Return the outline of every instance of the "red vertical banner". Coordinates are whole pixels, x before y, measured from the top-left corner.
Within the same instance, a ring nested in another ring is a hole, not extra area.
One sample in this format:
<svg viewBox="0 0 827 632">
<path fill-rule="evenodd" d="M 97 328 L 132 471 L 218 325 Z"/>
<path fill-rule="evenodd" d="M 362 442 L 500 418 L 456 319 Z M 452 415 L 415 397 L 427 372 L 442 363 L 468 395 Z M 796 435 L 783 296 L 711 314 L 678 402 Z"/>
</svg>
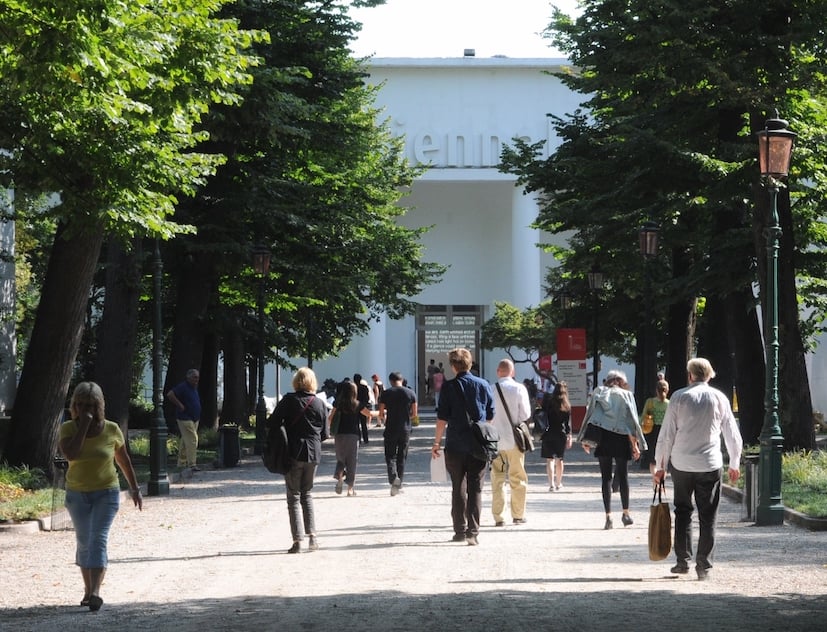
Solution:
<svg viewBox="0 0 827 632">
<path fill-rule="evenodd" d="M 572 408 L 571 419 L 573 432 L 579 431 L 585 414 L 589 394 L 587 377 L 588 373 L 586 358 L 587 350 L 585 329 L 566 328 L 557 330 L 557 379 L 567 382 L 569 398 Z"/>
</svg>

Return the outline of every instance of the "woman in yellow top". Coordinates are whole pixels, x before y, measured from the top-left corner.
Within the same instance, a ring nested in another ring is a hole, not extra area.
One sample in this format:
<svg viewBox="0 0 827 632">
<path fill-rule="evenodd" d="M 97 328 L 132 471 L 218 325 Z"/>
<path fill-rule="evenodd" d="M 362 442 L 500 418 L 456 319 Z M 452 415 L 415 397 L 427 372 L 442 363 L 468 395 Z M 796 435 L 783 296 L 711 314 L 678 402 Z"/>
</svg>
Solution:
<svg viewBox="0 0 827 632">
<path fill-rule="evenodd" d="M 667 396 L 669 392 L 669 384 L 664 380 L 659 380 L 656 385 L 656 396 L 646 400 L 640 416 L 641 424 L 646 440 L 648 448 L 641 456 L 640 462 L 642 470 L 648 468 L 654 474 L 654 453 L 660 430 L 669 402 Z"/>
<path fill-rule="evenodd" d="M 99 610 L 103 603 L 99 593 L 108 562 L 107 549 L 109 530 L 119 507 L 120 489 L 115 462 L 129 483 L 131 498 L 137 508 L 142 509 L 142 497 L 121 430 L 117 424 L 105 419 L 103 394 L 99 385 L 93 382 L 82 382 L 75 388 L 70 405 L 71 420 L 63 423 L 60 429 L 59 448 L 69 462 L 66 478 L 66 494 L 65 505 L 72 519 L 76 537 L 76 564 L 80 567 L 84 583 L 84 594 L 81 604 L 93 611 Z"/>
</svg>

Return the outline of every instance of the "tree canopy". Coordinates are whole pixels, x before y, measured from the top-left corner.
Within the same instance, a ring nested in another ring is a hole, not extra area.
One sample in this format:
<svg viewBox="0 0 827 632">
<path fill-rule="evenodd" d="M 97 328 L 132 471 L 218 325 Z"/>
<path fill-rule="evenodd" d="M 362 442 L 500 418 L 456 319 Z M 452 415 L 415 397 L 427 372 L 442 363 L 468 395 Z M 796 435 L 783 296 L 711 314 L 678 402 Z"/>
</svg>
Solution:
<svg viewBox="0 0 827 632">
<path fill-rule="evenodd" d="M 552 121 L 563 144 L 546 160 L 537 159 L 538 147 L 518 142 L 503 156 L 503 168 L 516 174 L 528 189 L 540 192 L 543 205 L 536 225 L 552 233 L 570 233 L 569 247 L 556 253 L 562 266 L 550 274 L 550 283 L 563 284 L 582 279 L 596 265 L 609 277 L 611 302 L 600 316 L 626 325 L 601 327 L 605 335 L 640 341 L 645 327 L 653 327 L 669 376 L 681 377 L 687 356 L 697 351 L 710 356 L 724 384 L 737 384 L 748 440 L 757 436 L 763 372 L 759 372 L 760 341 L 751 284 L 762 285 L 767 198 L 757 179 L 755 133 L 778 107 L 794 124 L 802 145 L 823 145 L 824 37 L 813 3 L 795 1 L 770 4 L 746 0 L 722 4 L 597 0 L 581 2 L 582 13 L 574 20 L 557 9 L 546 34 L 569 58 L 573 66 L 558 76 L 567 86 L 584 95 L 583 109 Z M 784 234 L 781 253 L 782 359 L 782 416 L 785 434 L 792 445 L 812 446 L 811 410 L 803 361 L 804 336 L 819 328 L 825 314 L 818 310 L 805 314 L 809 324 L 800 329 L 797 291 L 812 306 L 823 305 L 818 277 L 825 261 L 822 252 L 823 166 L 813 162 L 806 150 L 796 156 L 789 189 L 795 204 L 785 195 L 781 201 Z M 661 254 L 649 271 L 637 251 L 637 230 L 647 221 L 660 227 Z M 646 323 L 642 305 L 648 282 L 651 288 L 655 319 Z M 796 278 L 807 279 L 806 287 L 796 286 Z"/>
</svg>

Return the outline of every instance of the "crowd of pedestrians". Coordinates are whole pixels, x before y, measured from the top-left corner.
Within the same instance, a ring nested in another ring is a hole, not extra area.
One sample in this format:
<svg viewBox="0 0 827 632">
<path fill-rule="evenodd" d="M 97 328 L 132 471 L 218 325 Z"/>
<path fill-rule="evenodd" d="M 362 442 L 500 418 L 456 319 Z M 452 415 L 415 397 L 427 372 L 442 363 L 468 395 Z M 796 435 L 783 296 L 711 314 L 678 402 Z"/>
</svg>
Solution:
<svg viewBox="0 0 827 632">
<path fill-rule="evenodd" d="M 687 365 L 688 386 L 668 396 L 668 383 L 658 380 L 655 398 L 646 401 L 640 415 L 623 372 L 610 370 L 603 384 L 592 392 L 578 438 L 587 453 L 593 448 L 599 466 L 606 529 L 612 529 L 612 495 L 619 491 L 624 527 L 634 523 L 629 511 L 628 464 L 649 450 L 653 485 L 661 483 L 669 472 L 674 486 L 675 519 L 674 548 L 676 560 L 672 573 L 687 574 L 694 556 L 697 579 L 706 580 L 710 572 L 724 462 L 720 444 L 722 436 L 730 458 L 729 480 L 738 479 L 742 440 L 727 397 L 708 383 L 716 375 L 707 359 L 693 358 Z M 558 382 L 532 400 L 525 384 L 516 381 L 513 361 L 501 359 L 493 385 L 476 374 L 470 351 L 458 347 L 447 354 L 454 377 L 441 384 L 431 457 L 443 457 L 451 485 L 450 515 L 455 541 L 478 546 L 485 475 L 489 471 L 492 490 L 491 512 L 496 527 L 505 526 L 507 507 L 513 525 L 525 524 L 528 480 L 525 465 L 525 446 L 515 440 L 514 423 L 535 418 L 537 403 L 544 419 L 540 451 L 546 461 L 549 492 L 563 489 L 564 452 L 572 446 L 571 408 L 565 382 Z M 402 491 L 412 429 L 418 422 L 418 397 L 399 372 L 390 372 L 387 389 L 375 373 L 372 388 L 357 374 L 339 384 L 332 406 L 318 392 L 317 378 L 312 369 L 303 366 L 292 378 L 293 391 L 282 398 L 268 420 L 268 427 L 285 427 L 291 467 L 284 475 L 288 518 L 293 542 L 287 553 L 300 553 L 306 538 L 308 551 L 319 550 L 312 492 L 325 438 L 334 435 L 336 493 L 355 497 L 359 446 L 367 441 L 367 427 L 374 418 L 383 429 L 384 454 L 391 497 Z M 103 603 L 99 593 L 107 565 L 106 548 L 108 530 L 118 509 L 116 464 L 127 479 L 136 508 L 143 506 L 140 492 L 118 425 L 105 420 L 103 394 L 95 383 L 82 383 L 75 392 L 71 404 L 72 419 L 61 427 L 60 448 L 69 462 L 66 502 L 77 532 L 76 560 L 85 584 L 81 604 L 97 611 Z M 179 422 L 197 424 L 199 415 L 191 413 L 186 393 L 197 381 L 197 374 L 188 374 L 188 380 L 167 395 L 180 411 Z M 484 460 L 477 455 L 475 424 L 492 424 L 498 436 L 496 456 Z M 692 516 L 697 506 L 700 533 L 696 554 L 692 544 Z M 186 456 L 186 464 L 194 463 L 194 457 Z"/>
</svg>

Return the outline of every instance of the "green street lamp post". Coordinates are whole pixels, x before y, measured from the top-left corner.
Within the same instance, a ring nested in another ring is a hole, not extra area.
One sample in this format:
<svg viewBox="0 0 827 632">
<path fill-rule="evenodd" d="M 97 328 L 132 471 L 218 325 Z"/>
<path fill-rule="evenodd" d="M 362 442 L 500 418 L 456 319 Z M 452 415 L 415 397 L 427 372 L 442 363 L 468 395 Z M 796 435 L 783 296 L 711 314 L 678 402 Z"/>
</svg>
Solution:
<svg viewBox="0 0 827 632">
<path fill-rule="evenodd" d="M 253 251 L 253 269 L 259 277 L 258 298 L 258 309 L 259 343 L 257 363 L 257 378 L 258 394 L 255 412 L 256 422 L 254 452 L 257 456 L 263 454 L 266 437 L 265 427 L 266 423 L 266 404 L 264 398 L 264 284 L 265 278 L 269 271 L 271 254 L 269 248 L 260 245 L 255 247 Z"/>
<path fill-rule="evenodd" d="M 765 392 L 765 412 L 760 440 L 758 479 L 758 504 L 756 510 L 756 524 L 760 526 L 779 525 L 783 523 L 784 513 L 781 492 L 783 438 L 779 422 L 778 371 L 779 345 L 778 316 L 778 251 L 782 230 L 779 223 L 777 204 L 777 196 L 781 185 L 780 180 L 788 175 L 793 145 L 797 134 L 789 130 L 787 121 L 779 119 L 777 113 L 775 117 L 766 121 L 764 130 L 757 133 L 759 148 L 759 168 L 770 195 L 770 206 L 766 232 L 766 281 L 764 311 L 764 328 L 766 375 Z"/>
<path fill-rule="evenodd" d="M 599 368 L 600 364 L 599 355 L 599 341 L 598 337 L 599 315 L 598 311 L 599 301 L 599 292 L 604 288 L 604 276 L 595 264 L 587 275 L 588 279 L 589 287 L 593 295 L 593 365 L 592 388 L 598 387 Z"/>
<path fill-rule="evenodd" d="M 162 337 L 162 315 L 161 308 L 162 286 L 162 275 L 163 265 L 160 253 L 159 240 L 156 238 L 154 248 L 153 285 L 154 310 L 152 331 L 153 339 L 152 374 L 153 390 L 153 417 L 150 429 L 150 476 L 147 487 L 147 493 L 151 496 L 169 495 L 169 481 L 166 469 L 167 459 L 167 451 L 166 446 L 168 433 L 163 411 L 163 400 L 162 365 L 163 360 Z"/>
<path fill-rule="evenodd" d="M 656 371 L 656 353 L 654 332 L 651 263 L 658 254 L 659 227 L 654 222 L 648 221 L 639 229 L 639 251 L 644 260 L 645 296 L 645 320 L 643 326 L 643 352 L 641 356 L 641 368 L 642 376 L 636 380 L 636 395 L 641 401 L 652 394 Z"/>
</svg>

